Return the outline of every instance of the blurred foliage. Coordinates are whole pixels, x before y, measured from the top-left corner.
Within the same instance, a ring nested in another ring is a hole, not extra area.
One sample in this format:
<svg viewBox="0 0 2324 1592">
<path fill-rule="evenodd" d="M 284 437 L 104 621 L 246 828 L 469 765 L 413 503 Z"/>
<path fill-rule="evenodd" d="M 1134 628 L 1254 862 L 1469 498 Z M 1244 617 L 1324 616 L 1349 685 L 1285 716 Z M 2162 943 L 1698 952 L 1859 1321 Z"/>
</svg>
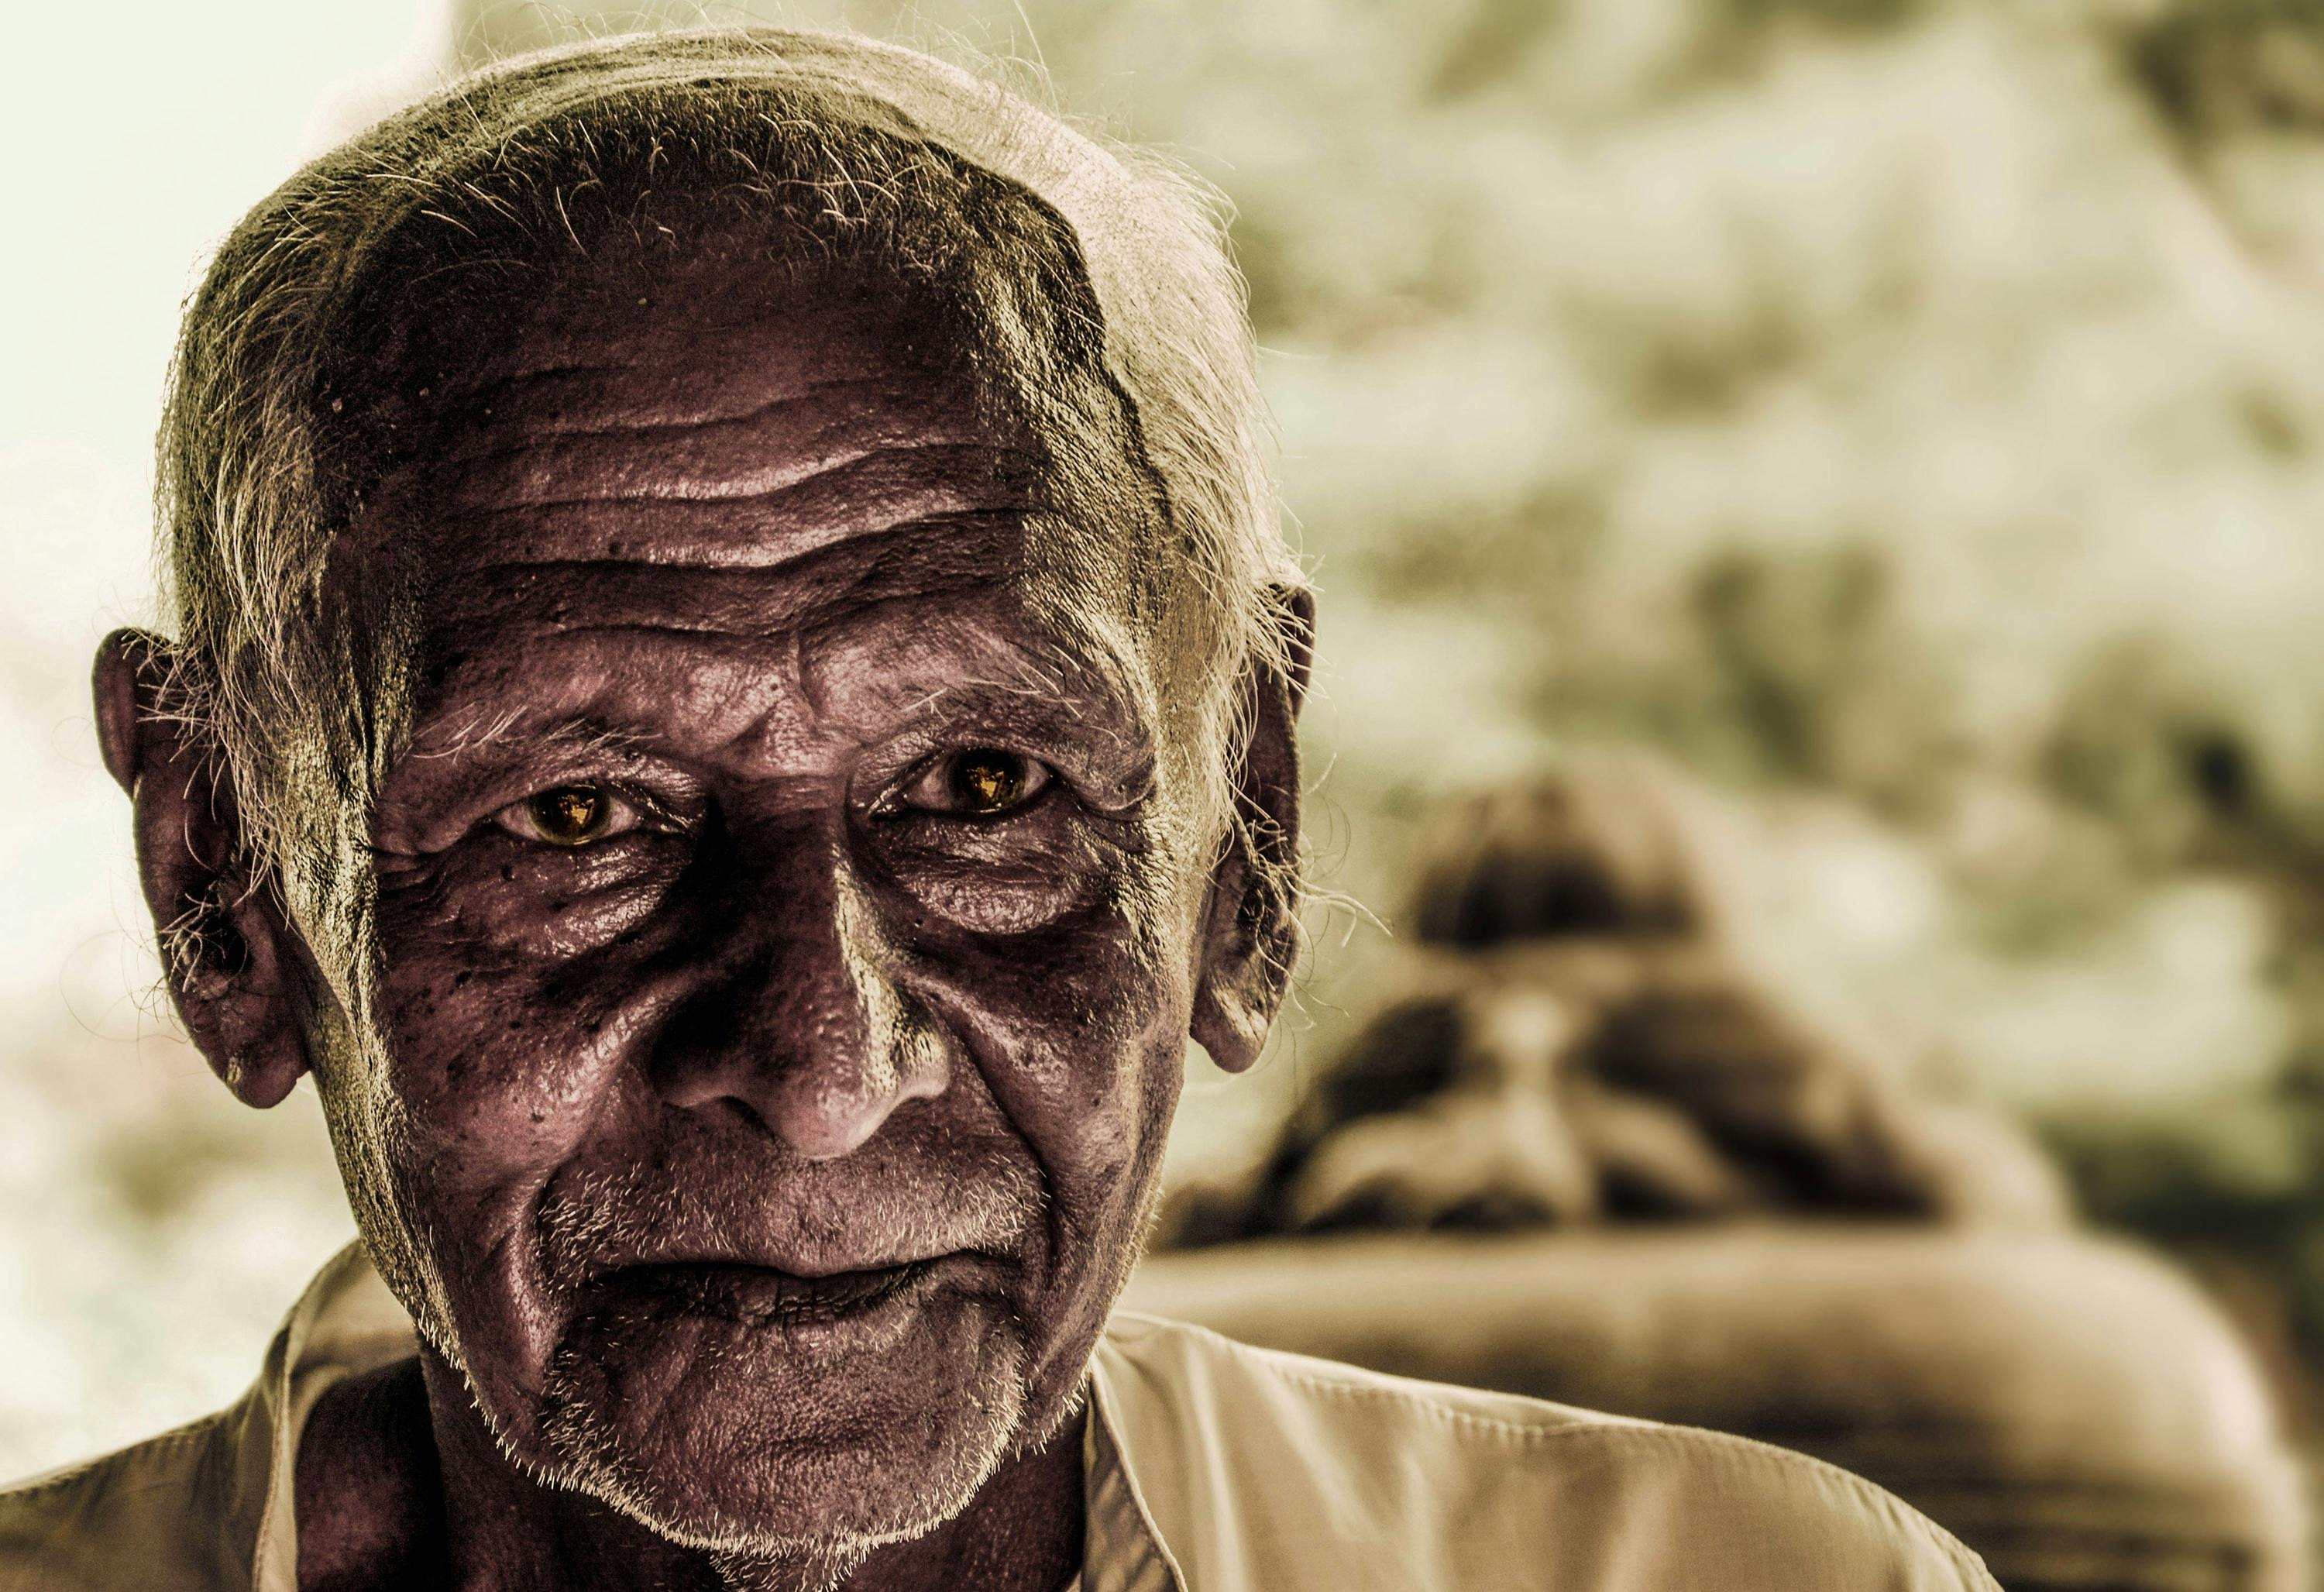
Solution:
<svg viewBox="0 0 2324 1592">
<path fill-rule="evenodd" d="M 2126 56 L 2139 81 L 2172 125 L 2192 139 L 2210 139 L 2258 126 L 2324 133 L 2324 6 L 2314 0 L 2175 0 L 2130 33 Z"/>
<path fill-rule="evenodd" d="M 1759 875 L 1767 958 L 1917 1050 L 1926 1077 L 2015 1101 L 2045 1127 L 2093 1213 L 2257 1279 L 2311 1364 L 2324 1365 L 2324 724 L 2309 684 L 2324 675 L 2318 522 L 2324 490 L 2324 6 L 2293 1 L 1477 0 L 1434 8 L 1304 5 L 1272 24 L 1221 10 L 1203 43 L 1162 50 L 1130 12 L 1029 14 L 1060 84 L 1125 83 L 1126 130 L 1170 143 L 1228 189 L 1286 442 L 1286 483 L 1324 592 L 1323 753 L 1351 838 L 1333 881 L 1389 911 L 1432 800 L 1593 742 L 1646 743 L 1706 781 L 1745 814 L 1736 867 Z M 1361 938 L 1318 967 L 1314 1021 L 1330 1043 L 1376 949 Z M 1925 897 L 1869 933 L 1857 888 Z"/>
<path fill-rule="evenodd" d="M 1564 734 L 1642 732 L 1695 770 L 1731 785 L 1793 785 L 1843 791 L 1887 814 L 1919 816 L 1934 793 L 1923 776 L 1944 766 L 1960 745 L 1940 661 L 1919 647 L 1895 613 L 1893 566 L 1874 544 L 1844 542 L 1803 553 L 1729 547 L 1710 553 L 1688 572 L 1664 654 L 1648 667 L 1631 658 L 1610 668 L 1600 657 L 1572 653 L 1544 674 L 1539 702 L 1543 721 Z"/>
</svg>

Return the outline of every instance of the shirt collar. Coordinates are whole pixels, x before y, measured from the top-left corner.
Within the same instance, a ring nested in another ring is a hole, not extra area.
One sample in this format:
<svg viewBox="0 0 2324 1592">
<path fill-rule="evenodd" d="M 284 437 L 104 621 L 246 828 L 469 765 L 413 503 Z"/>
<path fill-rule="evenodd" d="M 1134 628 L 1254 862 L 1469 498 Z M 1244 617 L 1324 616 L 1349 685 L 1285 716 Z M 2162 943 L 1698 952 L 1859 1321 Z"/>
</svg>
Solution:
<svg viewBox="0 0 2324 1592">
<path fill-rule="evenodd" d="M 295 1489 L 299 1437 L 317 1402 L 334 1384 L 416 1353 L 416 1339 L 410 1318 L 383 1284 L 358 1240 L 330 1260 L 311 1282 L 271 1345 L 260 1379 L 245 1398 L 249 1417 L 241 1428 L 245 1464 L 264 1453 L 263 1496 L 252 1552 L 253 1592 L 298 1592 Z M 1186 1592 L 1184 1577 L 1158 1532 L 1122 1437 L 1118 1396 L 1101 1353 L 1093 1360 L 1087 1384 L 1089 1417 L 1084 1428 L 1085 1550 L 1078 1592 Z"/>
</svg>

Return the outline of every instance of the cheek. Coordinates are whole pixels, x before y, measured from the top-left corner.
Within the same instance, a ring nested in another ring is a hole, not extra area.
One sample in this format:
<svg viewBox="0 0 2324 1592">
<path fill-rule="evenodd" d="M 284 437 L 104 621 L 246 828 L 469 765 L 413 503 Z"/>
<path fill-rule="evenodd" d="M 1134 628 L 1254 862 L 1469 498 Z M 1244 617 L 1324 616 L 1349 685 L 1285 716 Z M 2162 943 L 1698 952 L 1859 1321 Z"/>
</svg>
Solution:
<svg viewBox="0 0 2324 1592">
<path fill-rule="evenodd" d="M 956 1030 L 981 1064 L 997 1100 L 1047 1172 L 1062 1216 L 1077 1227 L 1104 1225 L 1104 1212 L 1118 1204 L 1138 1202 L 1143 1178 L 1157 1161 L 1176 1098 L 1192 1005 L 1194 973 L 1178 911 L 1149 914 L 1103 909 L 1074 916 L 1040 933 L 918 955 L 908 986 Z"/>
<path fill-rule="evenodd" d="M 620 1076 L 621 1040 L 653 1005 L 652 980 L 641 981 L 636 963 L 667 935 L 654 925 L 684 860 L 673 844 L 642 836 L 573 852 L 516 846 L 455 858 L 439 875 L 420 881 L 383 881 L 377 920 L 383 967 L 383 1023 L 389 1043 L 392 1083 L 415 1149 L 431 1158 L 430 1175 L 461 1189 L 518 1181 L 567 1156 Z"/>
<path fill-rule="evenodd" d="M 388 946 L 383 992 L 392 1090 L 398 1100 L 408 1151 L 434 1196 L 466 1196 L 533 1185 L 570 1155 L 621 1075 L 618 1037 L 624 1016 L 592 993 L 613 984 L 543 976 L 527 967 L 480 965 L 450 947 Z"/>
</svg>

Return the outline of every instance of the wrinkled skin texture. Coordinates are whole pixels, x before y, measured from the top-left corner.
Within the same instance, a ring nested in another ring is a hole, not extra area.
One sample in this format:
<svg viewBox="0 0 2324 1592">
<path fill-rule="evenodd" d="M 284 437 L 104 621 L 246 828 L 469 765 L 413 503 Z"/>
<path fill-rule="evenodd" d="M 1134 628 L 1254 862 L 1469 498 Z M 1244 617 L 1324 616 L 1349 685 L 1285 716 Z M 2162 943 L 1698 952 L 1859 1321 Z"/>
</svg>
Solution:
<svg viewBox="0 0 2324 1592">
<path fill-rule="evenodd" d="M 421 393 L 439 442 L 370 495 L 352 548 L 421 548 L 417 723 L 374 814 L 379 1073 L 318 1054 L 313 1035 L 328 980 L 271 891 L 235 890 L 230 778 L 208 799 L 163 704 L 151 643 L 116 636 L 100 655 L 97 694 L 108 763 L 138 798 L 141 856 L 157 922 L 212 900 L 237 952 L 171 969 L 188 1026 L 238 1093 L 263 1105 L 315 1067 L 371 1246 L 424 1330 L 422 1363 L 325 1405 L 300 1467 L 303 1582 L 376 1585 L 392 1564 L 458 1586 L 819 1584 L 864 1561 L 853 1585 L 1060 1586 L 1078 1554 L 1080 1377 L 1146 1222 L 1190 1029 L 1228 1067 L 1248 1064 L 1281 991 L 1286 927 L 1252 920 L 1222 812 L 1179 778 L 1138 705 L 1174 684 L 1155 659 L 1076 659 L 1028 598 L 1044 502 L 1037 441 L 981 404 L 932 330 L 863 300 L 769 303 L 712 265 L 644 305 L 601 293 L 541 308 L 510 343 Z M 1292 844 L 1297 814 L 1289 729 L 1300 681 L 1257 681 L 1257 733 L 1236 778 Z M 961 811 L 963 757 L 1013 756 L 1004 811 Z M 581 844 L 545 839 L 534 796 L 578 787 L 595 828 Z"/>
</svg>

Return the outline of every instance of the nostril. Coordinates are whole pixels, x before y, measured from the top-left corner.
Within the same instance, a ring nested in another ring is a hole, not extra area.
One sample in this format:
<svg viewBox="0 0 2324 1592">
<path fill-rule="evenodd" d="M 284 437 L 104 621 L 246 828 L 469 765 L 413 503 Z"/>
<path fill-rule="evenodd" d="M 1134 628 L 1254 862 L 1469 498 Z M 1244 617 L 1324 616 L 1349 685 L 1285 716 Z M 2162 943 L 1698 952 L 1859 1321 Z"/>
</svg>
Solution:
<svg viewBox="0 0 2324 1592">
<path fill-rule="evenodd" d="M 687 1101 L 672 1098 L 671 1102 L 690 1109 L 729 1114 L 737 1119 L 740 1125 L 756 1133 L 775 1136 L 775 1129 L 751 1102 L 729 1093 L 718 1093 L 699 1100 Z"/>
</svg>

